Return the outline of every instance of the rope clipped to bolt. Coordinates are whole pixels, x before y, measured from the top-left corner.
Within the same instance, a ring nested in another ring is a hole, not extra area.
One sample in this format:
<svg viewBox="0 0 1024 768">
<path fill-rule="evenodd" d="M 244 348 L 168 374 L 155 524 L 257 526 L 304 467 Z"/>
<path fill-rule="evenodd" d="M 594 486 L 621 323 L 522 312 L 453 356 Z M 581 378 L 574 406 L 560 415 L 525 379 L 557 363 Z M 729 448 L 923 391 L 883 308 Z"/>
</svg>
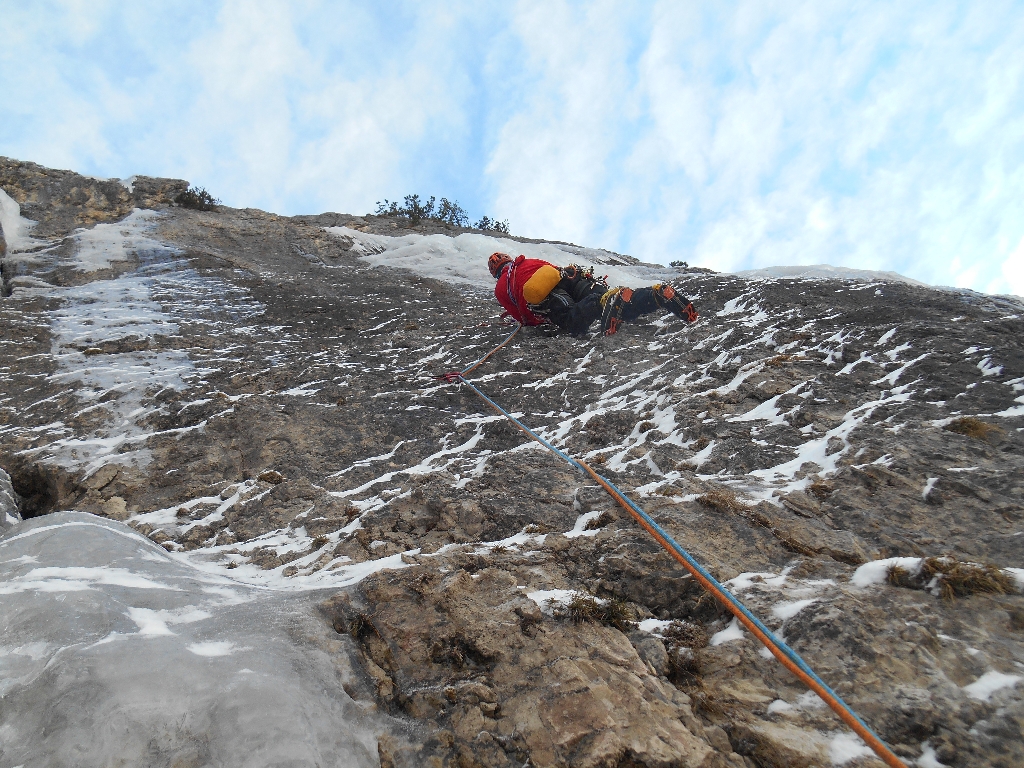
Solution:
<svg viewBox="0 0 1024 768">
<path fill-rule="evenodd" d="M 571 466 L 589 475 L 621 506 L 673 557 L 745 627 L 771 652 L 773 656 L 821 698 L 875 753 L 890 768 L 908 768 L 874 732 L 804 661 L 799 654 L 769 629 L 736 597 L 719 582 L 691 555 L 684 549 L 641 508 L 612 483 L 584 462 L 565 453 L 534 432 L 484 393 L 465 377 L 508 344 L 523 327 L 518 323 L 516 329 L 499 345 L 464 370 L 449 372 L 438 378 L 450 383 L 466 384 L 482 399 L 528 436 L 565 461 Z"/>
</svg>

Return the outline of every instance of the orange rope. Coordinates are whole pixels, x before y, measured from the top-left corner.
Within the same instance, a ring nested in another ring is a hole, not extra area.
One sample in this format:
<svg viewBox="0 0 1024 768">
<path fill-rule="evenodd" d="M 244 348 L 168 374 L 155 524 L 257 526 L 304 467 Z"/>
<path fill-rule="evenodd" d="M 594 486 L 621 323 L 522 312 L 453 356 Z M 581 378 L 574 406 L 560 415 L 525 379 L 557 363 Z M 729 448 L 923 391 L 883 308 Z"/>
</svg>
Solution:
<svg viewBox="0 0 1024 768">
<path fill-rule="evenodd" d="M 531 438 L 558 455 L 572 465 L 585 471 L 606 490 L 613 499 L 629 512 L 634 519 L 707 590 L 735 616 L 783 665 L 821 698 L 875 753 L 889 768 L 907 768 L 906 764 L 833 692 L 821 682 L 792 649 L 783 650 L 779 641 L 709 574 L 694 561 L 688 560 L 679 546 L 639 508 L 587 464 L 560 451 L 513 417 L 466 379 L 464 375 L 474 370 L 509 342 L 521 328 L 521 324 L 504 342 L 464 371 L 447 374 L 445 378 L 450 381 L 461 381 L 471 387 L 479 396 Z"/>
</svg>

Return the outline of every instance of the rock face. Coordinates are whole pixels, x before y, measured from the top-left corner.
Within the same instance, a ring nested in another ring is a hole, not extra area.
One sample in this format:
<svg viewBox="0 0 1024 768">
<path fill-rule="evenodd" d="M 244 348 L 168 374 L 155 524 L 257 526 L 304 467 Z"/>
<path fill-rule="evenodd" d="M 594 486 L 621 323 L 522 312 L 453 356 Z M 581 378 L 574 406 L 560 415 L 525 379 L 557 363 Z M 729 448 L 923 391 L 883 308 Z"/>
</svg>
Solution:
<svg viewBox="0 0 1024 768">
<path fill-rule="evenodd" d="M 195 624 L 168 624 L 167 654 L 183 672 L 168 706 L 148 713 L 131 739 L 104 743 L 130 760 L 156 738 L 158 764 L 204 765 L 243 752 L 217 713 L 229 707 L 258 730 L 272 705 L 248 692 L 205 694 L 195 665 L 209 664 L 211 679 L 238 681 L 240 656 L 199 658 L 189 645 L 275 646 L 260 668 L 292 688 L 293 715 L 323 709 L 321 725 L 288 726 L 290 764 L 331 764 L 342 753 L 387 766 L 851 766 L 879 764 L 813 695 L 806 692 L 592 482 L 527 439 L 468 390 L 438 376 L 463 368 L 502 341 L 497 304 L 470 276 L 458 284 L 387 266 L 449 253 L 539 248 L 632 277 L 637 285 L 669 278 L 692 295 L 702 319 L 694 327 L 653 315 L 610 336 L 582 340 L 526 329 L 470 378 L 562 451 L 584 458 L 629 494 L 801 655 L 909 764 L 1012 767 L 1024 763 L 1024 306 L 1017 300 L 896 283 L 743 278 L 657 269 L 620 255 L 342 214 L 284 218 L 256 210 L 189 211 L 169 204 L 186 182 L 140 178 L 112 183 L 0 160 L 0 188 L 20 207 L 19 236 L 3 256 L 0 465 L 9 475 L 18 513 L 0 518 L 0 592 L 17 585 L 17 622 L 6 624 L 0 652 L 2 764 L 20 764 L 22 755 L 45 755 L 40 765 L 73 765 L 73 745 L 99 750 L 80 717 L 47 720 L 44 740 L 34 729 L 58 701 L 89 700 L 99 713 L 156 698 L 134 688 L 92 684 L 89 654 L 114 652 L 144 670 L 157 646 L 124 606 L 170 613 L 194 604 L 211 616 Z M 183 586 L 172 605 L 114 593 L 103 584 L 103 552 L 141 546 L 125 524 L 161 547 L 159 578 L 224 587 L 247 598 L 235 607 L 200 606 Z M 85 597 L 97 618 L 89 643 L 71 650 L 72 607 Z M 97 569 L 81 590 L 32 569 Z M 95 520 L 87 563 L 77 561 L 73 523 Z M 24 549 L 46 527 L 56 544 L 44 553 Z M 281 764 L 282 759 L 254 751 L 237 764 Z M 262 640 L 227 634 L 227 620 Z M 187 734 L 174 730 L 184 711 L 193 713 Z"/>
</svg>

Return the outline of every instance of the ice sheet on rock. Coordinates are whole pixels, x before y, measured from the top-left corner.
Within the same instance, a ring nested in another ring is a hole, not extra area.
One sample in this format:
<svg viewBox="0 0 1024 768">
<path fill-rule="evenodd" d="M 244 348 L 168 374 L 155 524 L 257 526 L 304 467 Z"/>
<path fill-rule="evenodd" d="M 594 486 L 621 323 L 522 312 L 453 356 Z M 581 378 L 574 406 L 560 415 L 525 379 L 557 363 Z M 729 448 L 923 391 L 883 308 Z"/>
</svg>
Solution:
<svg viewBox="0 0 1024 768">
<path fill-rule="evenodd" d="M 160 349 L 160 338 L 178 334 L 180 320 L 210 325 L 221 321 L 235 323 L 263 312 L 243 291 L 175 264 L 178 251 L 147 236 L 158 213 L 138 210 L 121 222 L 77 233 L 76 264 L 90 270 L 109 266 L 110 259 L 137 258 L 140 266 L 129 274 L 66 288 L 47 286 L 45 293 L 62 301 L 61 306 L 51 312 L 52 355 L 59 364 L 50 381 L 72 385 L 83 406 L 75 417 L 98 409 L 107 419 L 89 433 L 56 439 L 32 449 L 34 455 L 70 469 L 84 466 L 87 474 L 110 462 L 144 465 L 150 460 L 144 444 L 154 435 L 143 426 L 145 419 L 161 407 L 150 396 L 161 389 L 183 390 L 208 370 L 196 367 L 184 350 Z"/>
<path fill-rule="evenodd" d="M 879 399 L 864 403 L 847 412 L 838 426 L 829 430 L 819 438 L 809 441 L 798 447 L 796 457 L 780 465 L 750 472 L 749 476 L 768 482 L 786 484 L 781 488 L 777 488 L 775 492 L 803 489 L 812 481 L 806 476 L 797 480 L 797 475 L 805 465 L 815 465 L 820 476 L 836 472 L 840 460 L 850 448 L 850 434 L 871 416 L 875 410 L 883 406 L 905 403 L 911 396 L 905 385 L 883 393 Z M 841 441 L 842 448 L 835 450 L 829 445 L 834 440 Z"/>
<path fill-rule="evenodd" d="M 112 578 L 90 579 L 88 590 L 26 591 L 3 596 L 5 631 L 0 641 L 0 692 L 6 704 L 0 712 L 5 765 L 30 764 L 43 753 L 55 765 L 172 764 L 195 761 L 197 742 L 204 745 L 203 763 L 230 766 L 270 765 L 377 766 L 376 736 L 383 730 L 381 720 L 366 714 L 345 694 L 337 649 L 329 651 L 334 633 L 315 613 L 313 599 L 254 588 L 194 570 L 121 524 L 78 513 L 59 513 L 26 521 L 0 538 L 0 584 L 27 583 L 31 570 L 118 574 Z M 141 588 L 144 583 L 161 583 L 172 589 Z M 30 535 L 43 527 L 46 535 Z"/>
<path fill-rule="evenodd" d="M 77 232 L 73 237 L 74 252 L 70 263 L 79 270 L 91 272 L 109 268 L 113 263 L 128 261 L 134 258 L 144 262 L 166 255 L 177 253 L 177 249 L 150 237 L 148 233 L 153 229 L 161 213 L 150 210 L 135 209 L 129 216 L 119 222 L 97 224 L 92 228 Z"/>
<path fill-rule="evenodd" d="M 20 205 L 0 188 L 0 227 L 7 245 L 8 253 L 12 255 L 38 249 L 47 246 L 49 242 L 31 237 L 30 233 L 37 223 L 21 216 L 20 211 Z"/>
<path fill-rule="evenodd" d="M 852 281 L 871 282 L 885 281 L 905 283 L 918 286 L 926 286 L 926 284 L 891 271 L 866 270 L 834 266 L 826 264 L 786 266 L 776 266 L 738 272 L 736 276 L 749 280 L 772 279 L 832 279 Z"/>
<path fill-rule="evenodd" d="M 17 499 L 10 476 L 6 471 L 0 468 L 0 535 L 20 522 L 21 518 L 18 509 Z"/>
<path fill-rule="evenodd" d="M 426 235 L 413 234 L 397 237 L 367 233 L 345 227 L 330 227 L 325 230 L 334 235 L 350 239 L 355 243 L 355 248 L 369 264 L 403 268 L 425 277 L 492 290 L 495 283 L 486 266 L 488 257 L 495 252 L 506 252 L 513 256 L 519 255 L 546 260 L 557 266 L 565 266 L 571 263 L 595 266 L 599 274 L 608 274 L 609 285 L 627 285 L 635 287 L 674 276 L 676 272 L 652 265 L 630 264 L 628 259 L 606 251 L 549 243 L 525 243 L 480 234 L 464 233 L 454 237 L 440 234 Z"/>
</svg>

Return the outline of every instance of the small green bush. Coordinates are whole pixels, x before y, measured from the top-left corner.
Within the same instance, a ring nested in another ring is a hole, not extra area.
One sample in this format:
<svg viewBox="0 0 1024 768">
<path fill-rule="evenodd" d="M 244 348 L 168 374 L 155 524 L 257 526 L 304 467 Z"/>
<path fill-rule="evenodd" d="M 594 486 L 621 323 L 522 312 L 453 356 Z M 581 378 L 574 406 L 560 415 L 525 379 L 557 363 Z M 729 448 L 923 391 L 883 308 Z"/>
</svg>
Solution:
<svg viewBox="0 0 1024 768">
<path fill-rule="evenodd" d="M 472 226 L 468 215 L 458 202 L 442 198 L 439 203 L 433 195 L 424 202 L 418 194 L 405 195 L 402 203 L 386 200 L 378 202 L 374 215 L 401 217 L 407 218 L 413 227 L 425 220 L 434 220 L 451 226 L 467 228 L 471 226 L 483 230 L 495 231 L 504 234 L 510 234 L 508 222 L 494 220 L 485 215 Z"/>
<path fill-rule="evenodd" d="M 489 231 L 495 231 L 504 234 L 510 234 L 508 220 L 503 221 L 493 220 L 485 215 L 477 222 L 473 226 L 477 229 Z"/>
<path fill-rule="evenodd" d="M 179 206 L 196 210 L 205 211 L 212 211 L 222 202 L 218 199 L 216 199 L 204 188 L 189 187 L 178 195 L 174 200 Z"/>
</svg>

